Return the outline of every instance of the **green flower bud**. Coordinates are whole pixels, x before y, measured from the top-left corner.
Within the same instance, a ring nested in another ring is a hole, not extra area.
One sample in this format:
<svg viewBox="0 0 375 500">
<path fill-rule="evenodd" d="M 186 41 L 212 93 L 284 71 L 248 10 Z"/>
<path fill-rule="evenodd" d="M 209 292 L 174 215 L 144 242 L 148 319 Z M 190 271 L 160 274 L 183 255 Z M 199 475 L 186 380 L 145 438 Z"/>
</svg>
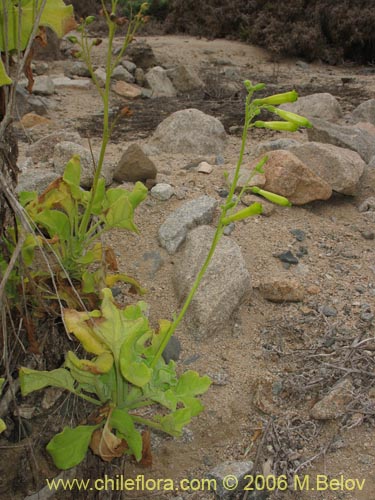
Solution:
<svg viewBox="0 0 375 500">
<path fill-rule="evenodd" d="M 76 36 L 72 35 L 68 36 L 67 38 L 70 42 L 74 44 L 78 43 L 78 38 Z"/>
<path fill-rule="evenodd" d="M 255 167 L 254 170 L 256 172 L 263 174 L 264 172 L 263 167 L 268 160 L 268 156 L 264 156 L 258 163 Z"/>
<path fill-rule="evenodd" d="M 253 125 L 258 128 L 265 128 L 274 130 L 295 132 L 294 131 L 298 130 L 298 125 L 295 123 L 289 121 L 283 122 L 285 121 L 274 121 L 268 122 L 260 121 L 256 121 Z"/>
<path fill-rule="evenodd" d="M 256 186 L 255 186 L 250 188 L 250 189 L 253 193 L 258 194 L 262 196 L 272 202 L 279 205 L 284 206 L 290 206 L 292 205 L 287 198 L 284 197 L 268 191 L 263 190 Z"/>
<path fill-rule="evenodd" d="M 256 202 L 251 205 L 250 206 L 243 209 L 232 215 L 225 217 L 222 221 L 224 225 L 228 225 L 232 222 L 242 220 L 251 216 L 261 214 L 262 212 L 262 206 L 260 203 Z"/>
<path fill-rule="evenodd" d="M 253 87 L 252 88 L 252 84 L 250 80 L 246 80 L 243 82 L 245 87 L 248 92 L 250 92 L 251 91 Z"/>
<path fill-rule="evenodd" d="M 87 25 L 88 25 L 94 22 L 96 18 L 94 17 L 96 16 L 88 16 L 87 18 L 86 16 L 85 23 Z"/>
<path fill-rule="evenodd" d="M 285 120 L 296 124 L 300 127 L 312 128 L 312 125 L 310 121 L 306 118 L 297 114 L 283 110 L 278 108 L 274 108 L 273 112 Z"/>
<path fill-rule="evenodd" d="M 263 105 L 277 105 L 296 101 L 298 98 L 298 93 L 294 90 L 292 91 L 291 91 L 266 97 L 267 98 L 258 99 L 254 100 L 253 103 L 260 106 Z"/>
</svg>

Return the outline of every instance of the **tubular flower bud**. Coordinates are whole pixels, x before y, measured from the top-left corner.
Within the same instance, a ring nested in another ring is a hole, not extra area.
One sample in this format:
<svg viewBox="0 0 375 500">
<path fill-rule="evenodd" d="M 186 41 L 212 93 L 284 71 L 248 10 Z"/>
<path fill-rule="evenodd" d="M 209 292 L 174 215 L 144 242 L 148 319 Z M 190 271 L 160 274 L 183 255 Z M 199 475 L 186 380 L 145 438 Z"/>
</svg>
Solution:
<svg viewBox="0 0 375 500">
<path fill-rule="evenodd" d="M 287 198 L 284 197 L 268 191 L 263 190 L 256 186 L 255 186 L 250 189 L 253 193 L 258 194 L 262 196 L 272 202 L 279 205 L 284 206 L 290 206 L 292 205 Z"/>
<path fill-rule="evenodd" d="M 277 105 L 296 101 L 298 98 L 298 94 L 294 89 L 293 91 L 285 92 L 286 93 L 277 94 L 260 99 L 257 99 L 253 101 L 253 103 L 260 106 L 263 105 Z"/>
<path fill-rule="evenodd" d="M 227 225 L 233 222 L 237 221 L 242 220 L 251 216 L 261 214 L 262 212 L 262 206 L 260 203 L 256 202 L 251 205 L 250 206 L 243 209 L 232 215 L 230 215 L 226 217 L 222 221 L 224 225 Z"/>
<path fill-rule="evenodd" d="M 300 127 L 312 128 L 312 125 L 310 121 L 306 118 L 300 115 L 287 111 L 277 108 L 275 108 L 271 111 L 276 114 L 285 120 L 296 124 Z"/>
<path fill-rule="evenodd" d="M 95 20 L 95 16 L 88 16 L 87 18 L 86 16 L 85 23 L 87 25 L 88 25 L 94 22 Z"/>
<path fill-rule="evenodd" d="M 256 121 L 255 123 L 254 121 L 254 126 L 258 128 L 265 128 L 274 130 L 295 132 L 294 131 L 298 130 L 298 126 L 296 123 L 288 121 L 274 121 L 268 122 L 260 121 Z"/>
</svg>

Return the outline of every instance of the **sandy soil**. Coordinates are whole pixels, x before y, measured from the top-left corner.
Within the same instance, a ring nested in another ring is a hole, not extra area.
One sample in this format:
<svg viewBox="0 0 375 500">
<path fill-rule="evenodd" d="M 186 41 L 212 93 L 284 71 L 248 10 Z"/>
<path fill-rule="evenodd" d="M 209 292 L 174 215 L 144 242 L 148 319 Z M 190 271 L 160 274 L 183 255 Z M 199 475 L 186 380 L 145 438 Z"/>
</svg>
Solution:
<svg viewBox="0 0 375 500">
<path fill-rule="evenodd" d="M 374 325 L 360 321 L 361 304 L 375 305 L 374 241 L 364 239 L 361 232 L 374 230 L 374 220 L 359 212 L 357 207 L 364 198 L 375 192 L 371 179 L 364 179 L 359 195 L 355 197 L 336 196 L 326 202 L 318 202 L 301 207 L 277 208 L 270 217 L 258 217 L 237 225 L 231 236 L 240 246 L 252 279 L 253 290 L 240 309 L 232 332 L 226 325 L 213 336 L 195 342 L 181 327 L 177 334 L 182 346 L 180 369 L 190 368 L 213 377 L 215 383 L 203 399 L 207 411 L 193 421 L 182 439 L 154 436 L 154 465 L 146 470 L 128 460 L 110 465 L 98 464 L 92 456 L 86 465 L 77 469 L 76 477 L 99 477 L 124 473 L 130 479 L 142 474 L 149 478 L 203 478 L 209 470 L 225 461 L 256 460 L 257 471 L 282 473 L 281 457 L 294 451 L 299 457 L 284 464 L 289 472 L 306 462 L 297 472 L 302 476 L 308 474 L 314 479 L 317 474 L 366 480 L 363 491 L 300 491 L 270 492 L 270 499 L 333 500 L 345 499 L 358 500 L 373 498 L 375 489 L 374 417 L 359 411 L 361 424 L 356 426 L 352 413 L 337 421 L 317 422 L 308 417 L 311 406 L 338 380 L 346 374 L 345 370 L 322 370 L 320 353 L 331 359 L 351 350 L 354 339 L 374 336 Z M 218 86 L 228 83 L 220 73 L 223 67 L 234 65 L 242 77 L 267 82 L 272 89 L 294 87 L 319 91 L 326 89 L 338 98 L 347 113 L 362 100 L 375 97 L 375 79 L 360 67 L 331 67 L 316 63 L 302 69 L 291 59 L 275 62 L 266 51 L 237 42 L 170 36 L 147 38 L 161 64 L 169 66 L 178 62 L 192 66 L 204 77 L 212 79 L 216 71 Z M 121 269 L 136 277 L 150 291 L 146 298 L 151 307 L 151 322 L 161 317 L 170 318 L 179 305 L 174 292 L 171 277 L 179 254 L 171 256 L 157 245 L 157 232 L 161 222 L 184 201 L 174 197 L 165 203 L 150 198 L 137 210 L 136 221 L 140 235 L 109 234 L 108 239 L 115 249 Z M 184 155 L 164 155 L 152 158 L 158 167 L 158 181 L 168 182 L 188 200 L 206 194 L 219 200 L 218 189 L 224 186 L 223 171 L 235 165 L 241 138 L 231 134 L 224 154 L 225 164 L 209 175 L 181 169 L 196 158 Z M 81 129 L 82 120 L 91 120 L 101 107 L 94 91 L 73 91 L 63 89 L 55 98 L 57 106 L 48 113 L 57 128 Z M 258 289 L 260 283 L 274 276 L 297 277 L 309 292 L 302 303 L 274 304 L 263 299 Z M 56 476 L 57 472 L 40 448 L 44 437 L 35 440 L 37 484 L 13 479 L 0 492 L 12 491 L 13 498 L 23 498 L 21 492 L 32 491 L 43 486 L 44 478 Z M 210 492 L 143 493 L 114 494 L 108 498 L 180 498 L 194 500 L 215 498 Z M 308 251 L 298 265 L 286 270 L 274 255 L 289 249 L 297 251 L 302 244 Z M 367 394 L 374 385 L 373 371 L 368 377 L 355 372 L 351 373 L 358 395 Z M 132 141 L 126 136 L 109 145 L 108 162 L 115 162 Z M 69 418 L 60 407 L 43 416 L 43 428 L 53 428 L 56 418 L 69 422 Z M 256 142 L 280 136 L 257 132 L 250 140 L 246 161 L 251 157 L 251 148 Z M 12 456 L 12 463 L 21 463 L 21 449 L 5 447 L 1 454 Z M 318 311 L 323 304 L 336 307 L 337 317 L 325 317 Z M 159 268 L 153 270 L 153 262 L 146 259 L 147 252 L 158 252 L 162 258 Z M 306 240 L 300 244 L 291 233 L 294 228 L 306 232 Z M 50 74 L 61 74 L 63 62 L 52 63 Z M 95 53 L 96 63 L 103 62 L 104 43 Z M 144 144 L 147 140 L 139 125 L 137 142 Z M 103 493 L 85 496 L 81 493 L 78 498 L 107 498 Z M 342 77 L 355 77 L 351 84 L 342 84 Z M 100 137 L 91 137 L 94 150 L 100 143 Z M 1 464 L 4 477 L 10 472 L 6 464 Z M 302 131 L 295 137 L 303 142 L 307 138 Z M 308 381 L 320 378 L 320 382 L 310 387 Z M 248 494 L 237 498 L 266 498 Z M 327 349 L 327 338 L 337 340 Z M 150 100 L 142 103 L 146 115 Z M 374 368 L 373 350 L 368 352 Z M 74 498 L 66 494 L 52 498 Z M 240 90 L 240 82 L 230 83 Z M 21 152 L 28 146 L 21 143 Z M 238 125 L 243 120 L 239 112 Z M 216 115 L 221 116 L 217 105 Z"/>
</svg>

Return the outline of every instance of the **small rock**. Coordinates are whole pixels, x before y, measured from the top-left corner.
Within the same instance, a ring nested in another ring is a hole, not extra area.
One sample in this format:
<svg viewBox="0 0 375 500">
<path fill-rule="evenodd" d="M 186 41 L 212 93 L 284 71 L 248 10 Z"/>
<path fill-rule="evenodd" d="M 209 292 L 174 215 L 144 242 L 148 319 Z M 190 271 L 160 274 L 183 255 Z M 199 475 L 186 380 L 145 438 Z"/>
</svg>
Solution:
<svg viewBox="0 0 375 500">
<path fill-rule="evenodd" d="M 185 239 L 189 229 L 201 224 L 208 224 L 212 221 L 217 205 L 217 201 L 213 198 L 206 196 L 196 199 L 185 203 L 171 214 L 169 216 L 161 226 L 158 233 L 159 241 L 162 247 L 166 249 L 169 254 L 174 254 Z"/>
<path fill-rule="evenodd" d="M 362 231 L 361 234 L 362 237 L 367 240 L 374 240 L 375 238 L 375 233 L 371 231 Z"/>
<path fill-rule="evenodd" d="M 151 195 L 155 198 L 161 201 L 166 201 L 171 198 L 172 195 L 173 197 L 174 192 L 173 187 L 170 185 L 166 183 L 159 183 L 154 186 L 151 190 Z"/>
<path fill-rule="evenodd" d="M 303 61 L 299 60 L 297 61 L 296 62 L 296 66 L 304 70 L 306 70 L 310 68 L 310 65 L 307 63 Z"/>
<path fill-rule="evenodd" d="M 38 125 L 45 124 L 51 124 L 52 120 L 34 113 L 26 113 L 22 118 L 20 122 L 24 128 L 31 128 Z"/>
<path fill-rule="evenodd" d="M 248 482 L 248 478 L 245 477 L 251 473 L 254 464 L 250 461 L 227 461 L 217 466 L 207 474 L 207 479 L 214 479 L 217 485 L 216 494 L 217 498 L 224 500 L 229 500 L 232 496 L 234 491 L 242 491 Z"/>
<path fill-rule="evenodd" d="M 337 310 L 333 307 L 326 305 L 322 305 L 324 306 L 319 307 L 319 312 L 323 314 L 324 316 L 329 317 L 334 317 L 338 315 Z"/>
<path fill-rule="evenodd" d="M 215 162 L 216 165 L 221 165 L 225 164 L 225 160 L 223 156 L 224 155 L 218 154 L 220 155 L 216 155 Z"/>
<path fill-rule="evenodd" d="M 290 230 L 290 232 L 295 237 L 297 241 L 301 242 L 305 240 L 306 235 L 304 231 L 299 229 L 294 229 Z"/>
<path fill-rule="evenodd" d="M 358 208 L 359 213 L 360 212 L 375 211 L 375 197 L 371 197 L 362 202 Z"/>
<path fill-rule="evenodd" d="M 64 390 L 59 388 L 51 387 L 49 387 L 44 390 L 43 398 L 41 404 L 42 409 L 47 410 L 54 406 L 57 401 L 64 392 Z"/>
<path fill-rule="evenodd" d="M 133 99 L 138 98 L 142 96 L 142 88 L 137 85 L 129 83 L 122 81 L 118 81 L 114 84 L 113 89 L 113 91 L 117 94 L 121 96 L 126 98 Z"/>
<path fill-rule="evenodd" d="M 76 61 L 70 64 L 66 64 L 64 70 L 64 75 L 71 78 L 75 76 L 89 78 L 91 77 L 90 72 L 87 67 L 87 66 L 84 62 L 80 61 Z"/>
<path fill-rule="evenodd" d="M 151 47 L 147 42 L 143 41 L 136 41 L 128 46 L 126 54 L 129 58 L 130 57 L 137 67 L 141 67 L 142 69 L 146 70 L 153 67 L 157 65 L 157 61 Z"/>
<path fill-rule="evenodd" d="M 180 65 L 178 66 L 167 70 L 167 74 L 176 89 L 180 92 L 188 92 L 195 89 L 204 87 L 204 84 L 195 71 L 188 67 L 184 65 Z"/>
<path fill-rule="evenodd" d="M 127 69 L 120 65 L 113 70 L 112 77 L 113 80 L 122 81 L 129 83 L 133 83 L 135 82 L 135 78 Z"/>
<path fill-rule="evenodd" d="M 229 192 L 228 190 L 224 188 L 221 188 L 217 190 L 218 193 L 221 198 L 226 198 L 228 196 Z"/>
<path fill-rule="evenodd" d="M 374 314 L 371 312 L 362 312 L 360 315 L 360 319 L 367 322 L 371 322 L 374 318 Z"/>
<path fill-rule="evenodd" d="M 169 341 L 162 355 L 165 362 L 168 364 L 170 360 L 177 361 L 179 360 L 181 352 L 181 344 L 177 337 L 176 336 L 172 336 Z"/>
<path fill-rule="evenodd" d="M 260 292 L 264 298 L 272 302 L 280 303 L 281 302 L 299 302 L 303 300 L 304 296 L 304 288 L 301 283 L 297 280 L 292 278 L 282 278 L 278 279 L 274 279 L 261 283 L 259 287 Z"/>
<path fill-rule="evenodd" d="M 152 89 L 152 98 L 165 97 L 176 97 L 177 93 L 170 79 L 168 77 L 167 72 L 163 67 L 157 66 L 148 71 L 145 75 L 145 79 L 148 85 Z"/>
<path fill-rule="evenodd" d="M 229 236 L 234 230 L 235 229 L 235 225 L 233 222 L 224 227 L 223 233 L 225 236 Z"/>
<path fill-rule="evenodd" d="M 128 60 L 124 59 L 123 59 L 120 64 L 129 72 L 133 74 L 134 74 L 135 70 L 136 72 L 137 67 L 134 63 Z"/>
<path fill-rule="evenodd" d="M 145 83 L 145 74 L 143 69 L 137 67 L 134 73 L 136 83 L 140 86 L 143 87 Z"/>
<path fill-rule="evenodd" d="M 157 172 L 156 166 L 148 156 L 146 156 L 141 147 L 137 144 L 133 144 L 124 152 L 120 160 L 115 168 L 113 176 L 115 180 L 119 182 L 130 181 L 134 182 L 139 181 L 144 181 L 147 179 L 155 179 Z"/>
<path fill-rule="evenodd" d="M 310 413 L 312 417 L 319 420 L 336 419 L 345 414 L 347 405 L 349 404 L 353 397 L 355 390 L 350 378 L 347 378 L 337 383 L 329 392 L 325 397 L 315 404 Z"/>
<path fill-rule="evenodd" d="M 55 88 L 60 88 L 81 89 L 86 90 L 90 89 L 92 85 L 90 80 L 88 79 L 72 79 L 65 76 L 61 76 L 63 77 L 58 77 L 53 79 L 53 83 Z"/>
<path fill-rule="evenodd" d="M 290 264 L 298 264 L 299 261 L 297 257 L 290 251 L 287 251 L 277 255 L 275 256 L 282 262 Z"/>
<path fill-rule="evenodd" d="M 105 70 L 101 68 L 97 68 L 94 72 L 95 75 L 97 80 L 100 87 L 104 87 L 105 86 L 106 78 L 106 72 Z"/>
<path fill-rule="evenodd" d="M 206 162 L 201 162 L 198 166 L 198 172 L 208 174 L 212 173 L 213 169 L 213 166 Z"/>
<path fill-rule="evenodd" d="M 35 61 L 34 64 L 33 70 L 35 73 L 35 74 L 39 76 L 43 75 L 48 71 L 49 67 L 48 63 L 43 61 Z"/>
<path fill-rule="evenodd" d="M 52 80 L 49 76 L 39 76 L 41 77 L 36 77 L 34 82 L 33 89 L 33 93 L 37 95 L 47 95 L 45 96 L 53 95 L 55 91 L 55 88 L 54 84 Z"/>
</svg>

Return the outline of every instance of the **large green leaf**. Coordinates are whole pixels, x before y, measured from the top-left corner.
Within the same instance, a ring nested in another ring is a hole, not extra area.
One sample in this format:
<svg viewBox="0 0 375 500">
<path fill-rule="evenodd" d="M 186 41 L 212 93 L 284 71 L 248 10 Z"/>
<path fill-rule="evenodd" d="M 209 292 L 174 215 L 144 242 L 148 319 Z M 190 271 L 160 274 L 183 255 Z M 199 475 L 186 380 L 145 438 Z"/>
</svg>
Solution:
<svg viewBox="0 0 375 500">
<path fill-rule="evenodd" d="M 107 190 L 107 198 L 109 207 L 106 213 L 105 217 L 106 229 L 115 228 L 120 228 L 127 229 L 131 231 L 137 232 L 137 229 L 133 222 L 133 207 L 125 190 L 120 189 L 111 189 Z"/>
<path fill-rule="evenodd" d="M 50 454 L 57 468 L 65 470 L 71 468 L 79 464 L 84 458 L 87 452 L 93 432 L 101 425 L 87 426 L 82 425 L 72 429 L 66 426 L 63 431 L 53 437 L 53 438 L 48 444 L 46 449 Z"/>
<path fill-rule="evenodd" d="M 138 462 L 142 457 L 142 437 L 138 430 L 135 428 L 134 423 L 130 415 L 125 410 L 115 409 L 111 415 L 110 421 L 110 425 L 121 433 L 121 437 L 125 439 L 132 453 Z"/>
<path fill-rule="evenodd" d="M 190 423 L 191 419 L 191 413 L 189 409 L 185 408 L 181 408 L 174 412 L 160 418 L 160 423 L 164 432 L 177 437 L 181 436 L 183 428 Z"/>
<path fill-rule="evenodd" d="M 39 8 L 43 0 L 25 0 L 22 2 L 21 27 L 21 31 L 18 30 L 19 22 L 19 9 L 17 3 L 13 0 L 5 0 L 5 7 L 7 11 L 8 27 L 8 51 L 15 51 L 18 47 L 22 52 L 26 47 L 33 29 L 35 19 Z M 66 33 L 75 27 L 75 22 L 73 16 L 73 7 L 65 5 L 63 0 L 47 0 L 46 4 L 41 17 L 40 26 L 45 26 L 51 28 L 60 38 Z M 0 25 L 3 29 L 4 23 L 4 4 L 0 1 Z M 5 48 L 4 37 L 0 36 L 0 51 L 4 52 Z"/>
<path fill-rule="evenodd" d="M 49 210 L 47 209 L 40 213 L 35 216 L 35 222 L 45 227 L 49 233 L 50 239 L 57 235 L 61 241 L 65 241 L 69 240 L 71 231 L 70 222 L 68 216 L 64 213 L 57 210 Z"/>
<path fill-rule="evenodd" d="M 61 368 L 50 371 L 39 371 L 31 369 L 25 367 L 21 367 L 19 373 L 21 391 L 22 395 L 26 395 L 34 391 L 50 386 L 63 388 L 74 392 L 74 380 L 69 371 L 64 368 Z"/>
</svg>

